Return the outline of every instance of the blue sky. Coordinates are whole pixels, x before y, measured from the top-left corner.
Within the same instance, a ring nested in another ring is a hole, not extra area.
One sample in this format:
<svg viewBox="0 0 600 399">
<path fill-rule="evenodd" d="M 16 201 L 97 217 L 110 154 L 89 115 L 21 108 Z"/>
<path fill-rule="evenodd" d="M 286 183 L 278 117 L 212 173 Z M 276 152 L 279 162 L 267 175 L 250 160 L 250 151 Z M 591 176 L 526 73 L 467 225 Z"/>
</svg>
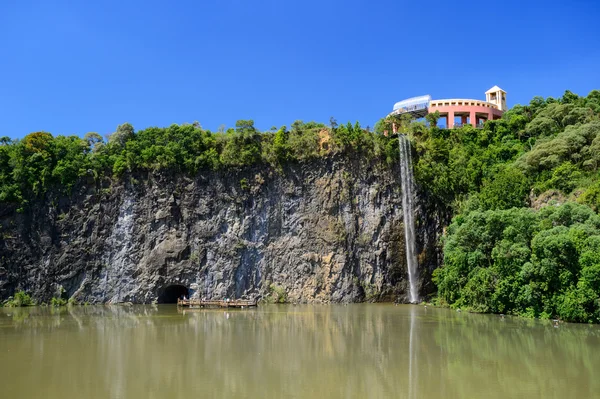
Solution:
<svg viewBox="0 0 600 399">
<path fill-rule="evenodd" d="M 40 129 L 55 134 L 111 133 L 119 123 L 131 122 L 136 129 L 196 121 L 214 131 L 222 124 L 232 127 L 237 119 L 253 119 L 260 130 L 291 123 L 296 119 L 327 122 L 332 115 L 340 122 L 359 120 L 364 125 L 372 125 L 390 111 L 395 101 L 427 93 L 435 97 L 485 98 L 483 93 L 495 84 L 507 91 L 508 106 L 527 102 L 534 96 L 560 96 L 567 88 L 581 95 L 600 88 L 600 7 L 596 1 L 436 1 L 314 0 L 90 1 L 0 0 L 0 135 L 18 138 Z"/>
</svg>

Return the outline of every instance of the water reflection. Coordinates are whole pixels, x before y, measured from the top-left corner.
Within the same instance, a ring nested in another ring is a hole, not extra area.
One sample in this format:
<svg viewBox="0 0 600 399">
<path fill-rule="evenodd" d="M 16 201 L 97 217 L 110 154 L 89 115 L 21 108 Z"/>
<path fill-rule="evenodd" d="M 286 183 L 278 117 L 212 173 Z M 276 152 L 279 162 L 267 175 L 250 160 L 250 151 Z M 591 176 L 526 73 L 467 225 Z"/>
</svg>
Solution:
<svg viewBox="0 0 600 399">
<path fill-rule="evenodd" d="M 597 326 L 563 325 L 556 329 L 549 323 L 468 314 L 416 306 L 370 305 L 333 306 L 262 306 L 257 309 L 237 310 L 206 310 L 178 312 L 173 305 L 154 306 L 0 309 L 0 375 L 5 397 L 87 397 L 91 398 L 170 397 L 331 397 L 458 398 L 473 397 L 510 398 L 527 397 L 593 397 L 600 387 L 594 371 L 600 366 L 600 359 L 593 354 L 600 346 L 600 334 Z"/>
<path fill-rule="evenodd" d="M 408 372 L 409 380 L 408 384 L 409 388 L 409 393 L 408 397 L 411 399 L 417 398 L 418 380 L 417 375 L 418 371 L 416 346 L 418 345 L 418 337 L 415 331 L 416 318 L 416 314 L 417 308 L 413 306 L 410 309 L 410 326 L 409 349 L 409 374 Z"/>
</svg>

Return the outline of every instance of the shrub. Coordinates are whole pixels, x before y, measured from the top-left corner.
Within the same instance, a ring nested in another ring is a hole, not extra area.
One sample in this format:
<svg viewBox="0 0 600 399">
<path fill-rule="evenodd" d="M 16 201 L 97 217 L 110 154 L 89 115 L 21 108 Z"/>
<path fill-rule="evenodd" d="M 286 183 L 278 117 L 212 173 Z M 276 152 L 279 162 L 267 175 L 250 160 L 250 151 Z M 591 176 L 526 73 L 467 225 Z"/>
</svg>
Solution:
<svg viewBox="0 0 600 399">
<path fill-rule="evenodd" d="M 279 286 L 275 284 L 270 284 L 269 287 L 269 292 L 267 300 L 270 303 L 286 303 L 287 301 L 287 293 L 285 288 L 281 286 Z"/>
<path fill-rule="evenodd" d="M 51 306 L 58 307 L 66 306 L 68 302 L 66 299 L 58 297 L 53 297 L 51 300 Z"/>
<path fill-rule="evenodd" d="M 20 290 L 15 293 L 14 297 L 10 297 L 7 301 L 3 302 L 5 307 L 17 307 L 34 306 L 35 302 L 27 292 Z"/>
</svg>

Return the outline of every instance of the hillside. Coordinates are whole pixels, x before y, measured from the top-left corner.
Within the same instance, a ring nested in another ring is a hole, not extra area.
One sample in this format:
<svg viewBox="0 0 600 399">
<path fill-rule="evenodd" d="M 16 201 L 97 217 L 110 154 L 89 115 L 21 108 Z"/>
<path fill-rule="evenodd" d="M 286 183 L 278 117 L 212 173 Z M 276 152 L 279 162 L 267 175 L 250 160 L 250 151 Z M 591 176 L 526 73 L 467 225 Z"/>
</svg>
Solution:
<svg viewBox="0 0 600 399">
<path fill-rule="evenodd" d="M 212 133 L 196 123 L 135 131 L 130 124 L 122 124 L 106 141 L 96 133 L 67 137 L 37 131 L 20 140 L 0 139 L 0 297 L 5 298 L 22 288 L 45 302 L 59 291 L 81 302 L 151 302 L 159 300 L 168 284 L 183 284 L 206 296 L 275 296 L 296 301 L 343 301 L 388 300 L 406 297 L 406 269 L 399 178 L 397 137 L 383 135 L 396 123 L 412 142 L 417 190 L 417 221 L 421 295 L 431 294 L 436 303 L 481 312 L 493 312 L 585 322 L 600 322 L 600 219 L 597 213 L 600 206 L 600 92 L 594 91 L 584 98 L 567 91 L 561 98 L 535 98 L 526 106 L 515 105 L 499 120 L 487 122 L 482 130 L 467 126 L 446 130 L 416 122 L 383 119 L 372 132 L 356 124 L 298 122 L 260 133 L 251 121 L 238 121 L 235 128 Z"/>
<path fill-rule="evenodd" d="M 516 106 L 504 114 L 503 120 L 487 122 L 481 131 L 467 126 L 454 130 L 429 129 L 416 125 L 407 127 L 419 158 L 415 171 L 418 181 L 455 215 L 443 239 L 444 251 L 444 264 L 434 274 L 434 281 L 438 288 L 438 302 L 475 311 L 517 314 L 528 317 L 557 318 L 571 321 L 600 322 L 600 219 L 597 214 L 600 198 L 599 160 L 600 138 L 600 92 L 594 91 L 584 98 L 567 91 L 562 98 L 535 98 L 526 106 Z"/>
</svg>

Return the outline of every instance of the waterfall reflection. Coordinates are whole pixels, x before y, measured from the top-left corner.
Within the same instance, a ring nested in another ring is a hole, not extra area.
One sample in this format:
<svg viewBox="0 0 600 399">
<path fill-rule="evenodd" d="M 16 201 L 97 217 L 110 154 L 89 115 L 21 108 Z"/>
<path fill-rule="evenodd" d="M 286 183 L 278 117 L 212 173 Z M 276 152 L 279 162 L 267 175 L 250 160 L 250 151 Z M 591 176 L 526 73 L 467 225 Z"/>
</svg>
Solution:
<svg viewBox="0 0 600 399">
<path fill-rule="evenodd" d="M 415 326 L 417 322 L 416 317 L 416 313 L 417 309 L 415 306 L 411 306 L 410 311 L 410 321 L 409 344 L 409 373 L 408 371 L 409 381 L 408 386 L 409 388 L 409 392 L 408 396 L 410 399 L 414 399 L 418 397 L 418 367 L 417 362 L 418 358 L 417 355 L 418 335 L 416 331 L 415 332 L 416 327 Z"/>
</svg>

